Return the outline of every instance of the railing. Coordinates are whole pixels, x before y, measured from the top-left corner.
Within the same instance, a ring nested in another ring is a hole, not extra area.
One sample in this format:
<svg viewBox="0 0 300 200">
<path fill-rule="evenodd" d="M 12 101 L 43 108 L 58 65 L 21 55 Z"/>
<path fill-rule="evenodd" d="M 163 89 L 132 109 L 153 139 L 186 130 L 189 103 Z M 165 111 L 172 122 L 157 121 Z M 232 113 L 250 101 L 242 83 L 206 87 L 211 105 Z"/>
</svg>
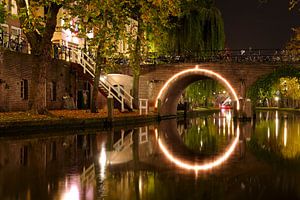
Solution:
<svg viewBox="0 0 300 200">
<path fill-rule="evenodd" d="M 286 50 L 274 49 L 249 49 L 247 50 L 241 49 L 237 50 L 229 50 L 207 51 L 201 51 L 197 53 L 191 54 L 193 53 L 186 53 L 179 55 L 159 55 L 156 53 L 152 53 L 148 55 L 144 62 L 146 64 L 152 64 L 173 63 L 182 63 L 199 62 L 197 63 L 206 62 L 226 62 L 249 63 L 289 63 L 300 62 L 300 49 L 290 49 Z"/>
<path fill-rule="evenodd" d="M 108 81 L 107 78 L 101 77 L 100 80 L 100 85 L 105 88 L 108 93 L 108 95 L 115 97 L 113 98 L 115 99 L 121 103 L 121 110 L 124 111 L 125 109 L 125 102 L 132 110 L 133 108 L 133 97 L 123 88 L 118 85 L 117 86 L 117 87 Z"/>
<path fill-rule="evenodd" d="M 7 33 L 0 29 L 0 45 L 5 48 L 12 50 L 10 51 L 15 51 L 20 52 L 27 53 L 27 43 L 25 39 L 26 38 L 21 37 L 20 35 L 16 35 Z"/>
<path fill-rule="evenodd" d="M 113 146 L 116 151 L 121 151 L 125 149 L 126 149 L 132 145 L 133 141 L 133 129 L 128 135 L 127 134 L 124 138 L 125 132 L 124 130 L 121 130 L 121 137 L 116 143 L 115 142 Z"/>
<path fill-rule="evenodd" d="M 89 182 L 93 180 L 95 176 L 95 167 L 94 164 L 90 165 L 86 170 L 84 166 L 83 171 L 81 175 L 80 176 L 80 180 L 82 184 Z"/>
<path fill-rule="evenodd" d="M 228 62 L 261 63 L 289 63 L 300 62 L 300 48 L 290 49 L 256 49 L 248 48 L 250 49 L 221 50 L 217 50 L 193 52 L 186 52 L 179 54 L 171 54 L 161 55 L 154 52 L 143 55 L 143 59 L 141 60 L 141 64 L 152 64 L 175 63 L 186 63 L 195 62 L 199 63 L 204 62 Z M 13 51 L 28 53 L 28 44 L 25 38 L 20 35 L 12 34 L 6 32 L 0 29 L 0 45 Z M 57 44 L 53 44 L 51 51 L 53 58 L 63 60 L 74 62 L 72 58 L 74 49 L 66 47 L 67 46 Z M 88 55 L 81 50 L 78 50 L 75 52 L 80 54 L 81 60 L 77 60 L 77 63 L 79 63 L 87 68 L 92 72 L 94 68 L 89 64 L 93 64 L 94 62 L 91 55 Z M 112 58 L 114 63 L 121 65 L 128 65 L 130 62 L 126 55 L 121 54 L 116 58 Z"/>
<path fill-rule="evenodd" d="M 133 108 L 133 97 L 123 88 L 118 86 L 117 88 L 112 84 L 105 78 L 104 77 L 100 77 L 99 85 L 106 90 L 107 93 L 115 99 L 121 104 L 121 110 L 124 111 L 125 109 L 125 104 L 127 104 L 132 110 Z M 80 64 L 83 68 L 84 73 L 88 72 L 92 77 L 94 77 L 96 64 L 94 60 L 84 52 L 77 49 L 71 49 L 70 53 L 71 57 L 71 61 Z"/>
</svg>

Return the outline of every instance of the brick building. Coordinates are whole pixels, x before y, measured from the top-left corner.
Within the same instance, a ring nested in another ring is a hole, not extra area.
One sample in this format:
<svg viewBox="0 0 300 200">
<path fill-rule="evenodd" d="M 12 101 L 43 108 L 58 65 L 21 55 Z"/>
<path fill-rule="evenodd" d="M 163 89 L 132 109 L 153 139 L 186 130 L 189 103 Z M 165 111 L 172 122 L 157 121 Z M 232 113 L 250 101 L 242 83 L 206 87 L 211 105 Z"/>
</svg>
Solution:
<svg viewBox="0 0 300 200">
<path fill-rule="evenodd" d="M 28 109 L 28 98 L 31 81 L 31 68 L 35 63 L 36 61 L 32 55 L 15 52 L 2 49 L 0 51 L 0 111 L 24 111 Z M 63 108 L 65 101 L 64 103 L 63 97 L 68 95 L 72 96 L 76 108 L 83 108 L 82 103 L 82 95 L 83 91 L 87 91 L 88 105 L 89 106 L 92 88 L 92 78 L 87 74 L 83 73 L 82 67 L 74 63 L 53 59 L 49 69 L 47 69 L 47 84 L 45 89 L 47 94 L 46 99 L 48 109 L 59 109 Z"/>
</svg>

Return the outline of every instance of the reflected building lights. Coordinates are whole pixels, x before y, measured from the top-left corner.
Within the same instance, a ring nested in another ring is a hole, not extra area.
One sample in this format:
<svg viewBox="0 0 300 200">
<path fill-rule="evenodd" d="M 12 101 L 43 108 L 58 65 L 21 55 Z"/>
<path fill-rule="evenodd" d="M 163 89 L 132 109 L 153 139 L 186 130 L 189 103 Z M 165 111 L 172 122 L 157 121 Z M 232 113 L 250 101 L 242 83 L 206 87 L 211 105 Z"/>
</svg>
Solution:
<svg viewBox="0 0 300 200">
<path fill-rule="evenodd" d="M 143 176 L 139 175 L 139 184 L 138 182 L 139 186 L 139 193 L 141 199 L 142 195 L 143 183 L 142 177 Z"/>
<path fill-rule="evenodd" d="M 276 111 L 275 118 L 275 131 L 276 139 L 278 136 L 279 128 L 279 124 L 278 111 Z"/>
<path fill-rule="evenodd" d="M 287 121 L 285 118 L 284 123 L 284 146 L 288 145 L 287 144 Z"/>
<path fill-rule="evenodd" d="M 231 123 L 229 121 L 228 126 L 227 132 L 228 130 L 228 136 L 232 135 L 231 134 L 230 127 Z"/>
<path fill-rule="evenodd" d="M 269 140 L 270 138 L 270 127 L 268 127 L 267 136 Z"/>
<path fill-rule="evenodd" d="M 220 165 L 228 159 L 231 154 L 232 154 L 238 143 L 239 139 L 240 132 L 239 127 L 240 126 L 237 127 L 236 136 L 232 143 L 227 150 L 226 150 L 224 154 L 220 156 L 213 160 L 213 161 L 201 164 L 196 163 L 194 164 L 190 164 L 189 162 L 176 157 L 177 156 L 172 155 L 172 154 L 163 143 L 159 137 L 158 136 L 158 131 L 159 130 L 155 129 L 155 135 L 158 142 L 159 147 L 163 153 L 166 157 L 168 159 L 176 165 L 181 168 L 189 170 L 193 170 L 197 171 L 199 170 L 203 170 L 203 171 L 211 169 Z"/>
<path fill-rule="evenodd" d="M 227 119 L 223 118 L 223 135 L 227 134 L 226 133 L 226 120 Z"/>
<path fill-rule="evenodd" d="M 105 170 L 107 158 L 106 154 L 106 150 L 104 144 L 102 144 L 102 146 L 99 159 L 100 169 L 100 175 L 102 179 L 105 177 Z"/>
<path fill-rule="evenodd" d="M 63 194 L 62 200 L 79 200 L 79 190 L 77 185 L 71 185 L 71 187 L 68 191 Z"/>
</svg>

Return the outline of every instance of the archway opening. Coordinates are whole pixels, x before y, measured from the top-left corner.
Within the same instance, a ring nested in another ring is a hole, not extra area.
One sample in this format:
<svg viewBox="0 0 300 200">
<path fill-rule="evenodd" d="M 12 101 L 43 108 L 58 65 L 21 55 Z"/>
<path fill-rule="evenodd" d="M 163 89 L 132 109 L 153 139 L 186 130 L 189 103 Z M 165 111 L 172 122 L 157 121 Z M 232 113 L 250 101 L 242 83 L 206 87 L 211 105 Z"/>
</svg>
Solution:
<svg viewBox="0 0 300 200">
<path fill-rule="evenodd" d="M 225 87 L 232 100 L 236 102 L 236 109 L 239 110 L 240 106 L 238 96 L 232 85 L 221 75 L 213 71 L 205 69 L 198 68 L 197 64 L 196 67 L 191 69 L 184 70 L 176 74 L 169 79 L 164 85 L 160 91 L 156 99 L 155 107 L 157 108 L 159 99 L 161 103 L 160 108 L 160 115 L 176 115 L 177 111 L 177 106 L 180 98 L 184 90 L 191 84 L 199 80 L 203 79 L 203 77 L 207 77 L 217 81 Z"/>
<path fill-rule="evenodd" d="M 255 106 L 264 107 L 279 107 L 298 108 L 300 105 L 300 73 L 298 68 L 292 67 L 282 67 L 269 74 L 268 74 L 263 77 L 259 79 L 252 85 L 248 89 L 247 93 L 247 97 L 250 98 Z"/>
</svg>

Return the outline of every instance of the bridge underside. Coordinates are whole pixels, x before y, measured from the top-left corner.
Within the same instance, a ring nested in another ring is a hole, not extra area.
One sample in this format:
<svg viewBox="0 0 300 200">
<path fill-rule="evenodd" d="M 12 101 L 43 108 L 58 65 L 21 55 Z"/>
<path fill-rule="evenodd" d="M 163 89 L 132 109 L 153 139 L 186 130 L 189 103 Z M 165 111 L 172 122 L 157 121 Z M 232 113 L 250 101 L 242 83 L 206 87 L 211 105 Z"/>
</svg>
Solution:
<svg viewBox="0 0 300 200">
<path fill-rule="evenodd" d="M 198 69 L 193 69 L 195 70 L 186 70 L 177 74 L 166 83 L 162 89 L 158 97 L 161 100 L 160 115 L 176 115 L 177 111 L 177 106 L 182 93 L 189 85 L 199 80 L 202 80 L 207 78 L 211 78 L 217 81 L 225 87 L 229 94 L 232 99 L 237 100 L 237 96 L 234 90 L 228 81 L 219 75 L 211 71 Z"/>
</svg>

